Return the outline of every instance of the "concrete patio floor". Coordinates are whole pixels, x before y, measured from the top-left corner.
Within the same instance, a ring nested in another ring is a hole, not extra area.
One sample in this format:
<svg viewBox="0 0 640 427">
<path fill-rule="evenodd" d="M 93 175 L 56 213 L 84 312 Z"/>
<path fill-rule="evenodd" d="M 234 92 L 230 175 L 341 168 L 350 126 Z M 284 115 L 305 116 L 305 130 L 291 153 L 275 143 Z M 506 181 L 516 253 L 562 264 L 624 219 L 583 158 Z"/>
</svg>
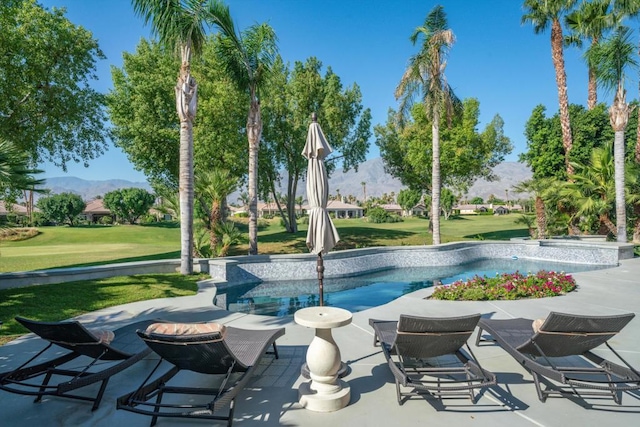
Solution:
<svg viewBox="0 0 640 427">
<path fill-rule="evenodd" d="M 636 426 L 640 419 L 640 393 L 624 393 L 622 405 L 615 404 L 612 399 L 590 398 L 549 398 L 544 404 L 538 400 L 531 376 L 501 348 L 493 345 L 474 346 L 475 334 L 470 341 L 471 348 L 483 367 L 496 373 L 499 384 L 483 392 L 475 405 L 467 399 L 438 400 L 428 397 L 414 397 L 401 406 L 397 404 L 393 378 L 379 349 L 372 345 L 372 331 L 368 324 L 369 318 L 397 319 L 400 314 L 432 316 L 451 316 L 480 312 L 486 317 L 501 318 L 523 317 L 535 319 L 546 316 L 549 311 L 598 315 L 640 312 L 640 258 L 622 261 L 620 267 L 574 274 L 579 286 L 577 291 L 565 296 L 532 300 L 485 302 L 456 302 L 425 300 L 430 290 L 420 290 L 384 305 L 353 314 L 352 324 L 334 330 L 333 335 L 341 350 L 342 358 L 352 370 L 345 379 L 351 387 L 351 402 L 346 408 L 332 413 L 315 413 L 302 408 L 298 402 L 298 386 L 306 380 L 300 376 L 300 367 L 315 331 L 295 324 L 291 318 L 277 318 L 228 312 L 212 306 L 213 292 L 205 290 L 196 296 L 140 302 L 89 313 L 77 318 L 90 326 L 115 328 L 132 322 L 154 318 L 186 322 L 212 320 L 242 328 L 263 328 L 286 327 L 286 334 L 277 342 L 281 358 L 264 357 L 258 373 L 237 400 L 234 421 L 235 426 L 399 426 L 425 424 L 436 426 L 465 425 L 501 427 L 535 426 L 598 425 Z M 157 356 L 153 355 L 111 378 L 99 410 L 91 412 L 91 404 L 62 398 L 45 398 L 42 403 L 33 404 L 33 398 L 0 391 L 0 426 L 148 426 L 151 418 L 115 409 L 116 398 L 135 389 L 151 369 Z M 0 347 L 0 371 L 6 371 L 22 363 L 43 346 L 43 341 L 31 334 Z M 640 367 L 640 315 L 610 342 L 634 367 Z M 194 421 L 160 419 L 157 426 L 212 425 L 210 421 Z M 184 384 L 207 383 L 203 375 L 183 373 L 175 379 Z M 612 357 L 607 348 L 597 350 L 603 357 Z"/>
</svg>

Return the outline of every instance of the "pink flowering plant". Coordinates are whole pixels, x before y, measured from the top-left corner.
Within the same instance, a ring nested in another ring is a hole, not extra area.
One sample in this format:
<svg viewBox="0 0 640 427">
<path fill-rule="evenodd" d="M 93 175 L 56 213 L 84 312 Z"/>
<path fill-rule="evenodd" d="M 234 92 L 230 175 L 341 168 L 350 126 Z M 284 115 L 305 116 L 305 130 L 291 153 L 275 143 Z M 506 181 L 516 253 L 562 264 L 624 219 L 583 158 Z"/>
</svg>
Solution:
<svg viewBox="0 0 640 427">
<path fill-rule="evenodd" d="M 431 298 L 443 300 L 464 300 L 469 301 L 492 300 L 513 300 L 525 298 L 536 298 L 556 296 L 568 293 L 576 289 L 576 282 L 571 275 L 559 272 L 541 270 L 535 274 L 531 273 L 524 275 L 518 272 L 499 274 L 492 278 L 476 276 L 469 280 L 459 280 L 449 285 L 435 287 Z"/>
</svg>

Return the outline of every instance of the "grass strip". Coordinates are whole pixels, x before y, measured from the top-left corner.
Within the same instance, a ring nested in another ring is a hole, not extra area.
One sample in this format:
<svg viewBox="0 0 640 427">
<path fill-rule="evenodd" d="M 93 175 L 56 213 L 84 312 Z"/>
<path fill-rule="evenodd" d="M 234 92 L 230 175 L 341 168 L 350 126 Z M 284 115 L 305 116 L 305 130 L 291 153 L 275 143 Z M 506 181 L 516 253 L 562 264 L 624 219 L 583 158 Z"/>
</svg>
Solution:
<svg viewBox="0 0 640 427">
<path fill-rule="evenodd" d="M 89 312 L 118 305 L 139 301 L 161 298 L 195 295 L 197 291 L 197 281 L 204 279 L 206 275 L 192 275 L 186 276 L 174 273 L 172 274 L 149 274 L 117 277 L 95 280 L 88 280 L 57 284 L 32 286 L 12 289 L 0 290 L 0 319 L 4 323 L 0 329 L 0 340 L 8 341 L 28 332 L 14 318 L 20 316 L 42 321 L 58 321 L 68 319 Z"/>
</svg>

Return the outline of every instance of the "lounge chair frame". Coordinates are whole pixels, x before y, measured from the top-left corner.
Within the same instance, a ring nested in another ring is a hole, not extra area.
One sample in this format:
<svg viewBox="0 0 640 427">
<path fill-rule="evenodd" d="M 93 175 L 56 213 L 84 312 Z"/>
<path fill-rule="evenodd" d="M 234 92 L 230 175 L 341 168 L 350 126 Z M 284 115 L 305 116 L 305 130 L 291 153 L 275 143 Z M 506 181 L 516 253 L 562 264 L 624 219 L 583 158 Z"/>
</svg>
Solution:
<svg viewBox="0 0 640 427">
<path fill-rule="evenodd" d="M 478 315 L 444 318 L 431 318 L 401 315 L 399 321 L 387 321 L 370 319 L 370 324 L 374 330 L 374 346 L 380 346 L 395 380 L 397 401 L 401 405 L 405 402 L 404 397 L 420 395 L 428 393 L 438 398 L 467 397 L 474 403 L 478 400 L 474 390 L 497 384 L 494 374 L 482 368 L 467 343 L 480 317 Z M 442 361 L 442 356 L 455 356 L 454 365 L 447 359 L 447 364 L 438 366 L 437 362 Z M 409 387 L 412 391 L 402 391 Z M 461 347 L 466 347 L 467 351 L 463 351 Z"/>
<path fill-rule="evenodd" d="M 44 396 L 55 396 L 93 402 L 92 411 L 98 409 L 109 380 L 115 374 L 138 362 L 152 352 L 132 333 L 125 332 L 132 329 L 132 324 L 115 331 L 115 339 L 111 344 L 105 344 L 79 322 L 75 321 L 51 322 L 40 322 L 16 316 L 17 321 L 44 340 L 48 341 L 47 346 L 17 368 L 8 372 L 0 373 L 0 389 L 17 394 L 36 396 L 34 402 L 40 402 Z M 70 351 L 61 356 L 39 363 L 34 363 L 49 350 L 61 347 Z M 88 396 L 74 393 L 74 391 L 94 383 L 101 383 L 96 396 Z M 78 368 L 63 368 L 65 364 L 82 356 L 87 356 Z M 50 383 L 55 376 L 70 377 L 56 384 Z M 104 362 L 110 362 L 106 368 L 96 371 L 95 367 Z M 144 327 L 152 321 L 146 321 L 135 324 Z M 127 346 L 132 350 L 128 352 L 123 350 Z"/>
<path fill-rule="evenodd" d="M 622 404 L 622 391 L 640 390 L 640 374 L 607 342 L 634 318 L 634 313 L 610 316 L 585 316 L 551 312 L 543 324 L 537 332 L 533 330 L 533 320 L 521 318 L 501 320 L 489 319 L 480 319 L 476 345 L 488 341 L 496 342 L 522 365 L 532 375 L 539 400 L 543 402 L 550 396 L 611 396 L 616 404 Z M 614 363 L 590 351 L 603 344 L 618 358 L 620 363 Z M 585 366 L 563 366 L 568 362 L 567 357 L 581 357 Z M 482 331 L 488 332 L 492 338 L 482 338 Z"/>
<path fill-rule="evenodd" d="M 219 420 L 226 421 L 228 426 L 232 425 L 236 396 L 250 381 L 259 362 L 265 353 L 272 353 L 277 360 L 278 354 L 275 340 L 286 333 L 284 328 L 269 330 L 248 330 L 226 326 L 226 333 L 223 337 L 219 332 L 188 335 L 168 335 L 138 331 L 138 335 L 145 341 L 147 345 L 161 357 L 154 369 L 136 390 L 117 399 L 117 408 L 152 417 L 150 425 L 154 427 L 159 417 Z M 173 386 L 166 384 L 183 369 L 199 373 L 214 375 L 222 378 L 221 384 L 215 388 Z M 203 403 L 162 403 L 165 394 L 200 395 L 208 396 L 210 400 Z M 153 381 L 152 378 L 160 366 L 167 363 L 173 367 Z M 229 410 L 227 414 L 221 412 L 228 406 Z M 272 352 L 266 352 L 270 347 L 274 348 Z"/>
</svg>

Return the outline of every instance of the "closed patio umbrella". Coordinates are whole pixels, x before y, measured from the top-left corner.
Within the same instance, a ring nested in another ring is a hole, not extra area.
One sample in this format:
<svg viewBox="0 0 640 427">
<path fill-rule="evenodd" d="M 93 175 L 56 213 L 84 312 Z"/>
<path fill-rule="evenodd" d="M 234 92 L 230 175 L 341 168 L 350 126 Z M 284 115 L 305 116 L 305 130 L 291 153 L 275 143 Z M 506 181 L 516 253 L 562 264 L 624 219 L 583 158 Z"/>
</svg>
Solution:
<svg viewBox="0 0 640 427">
<path fill-rule="evenodd" d="M 309 222 L 306 243 L 311 253 L 318 254 L 317 267 L 319 286 L 319 297 L 320 305 L 323 306 L 323 284 L 324 268 L 322 256 L 330 251 L 339 240 L 339 235 L 326 209 L 329 195 L 327 172 L 324 164 L 324 160 L 328 154 L 332 152 L 332 148 L 327 141 L 317 121 L 316 113 L 313 113 L 304 149 L 302 155 L 308 159 L 308 164 L 306 188 L 309 207 Z"/>
</svg>

